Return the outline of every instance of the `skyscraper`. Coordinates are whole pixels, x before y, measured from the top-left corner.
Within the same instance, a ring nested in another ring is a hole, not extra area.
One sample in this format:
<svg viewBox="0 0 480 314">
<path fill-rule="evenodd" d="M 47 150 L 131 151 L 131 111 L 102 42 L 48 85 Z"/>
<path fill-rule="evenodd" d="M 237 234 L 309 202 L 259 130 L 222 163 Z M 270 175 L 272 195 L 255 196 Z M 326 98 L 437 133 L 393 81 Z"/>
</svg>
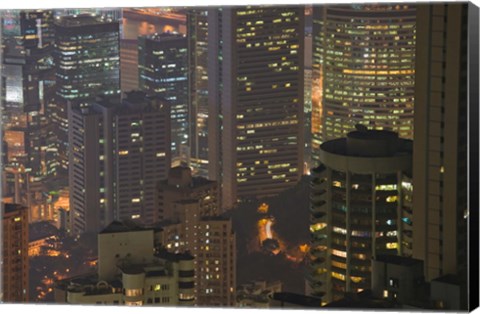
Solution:
<svg viewBox="0 0 480 314">
<path fill-rule="evenodd" d="M 157 207 L 155 198 L 157 182 L 165 178 L 170 167 L 170 112 L 169 105 L 155 97 L 147 97 L 141 92 L 132 92 L 120 103 L 104 99 L 86 106 L 72 107 L 69 121 L 72 126 L 70 133 L 70 159 L 69 184 L 71 189 L 70 204 L 72 229 L 75 233 L 90 232 L 97 232 L 115 219 L 137 219 L 146 224 L 154 223 L 156 215 L 154 211 Z"/>
<path fill-rule="evenodd" d="M 190 145 L 191 149 L 190 158 L 190 165 L 197 176 L 208 177 L 208 77 L 208 9 L 196 8 L 190 9 L 187 13 L 188 60 L 189 107 L 190 113 L 189 124 L 190 122 Z"/>
<path fill-rule="evenodd" d="M 313 163 L 318 162 L 319 147 L 322 142 L 345 136 L 353 125 L 360 123 L 370 128 L 391 130 L 399 133 L 402 138 L 413 139 L 413 118 L 415 71 L 415 7 L 409 4 L 352 4 L 350 5 L 330 5 L 314 6 L 313 15 L 312 134 Z"/>
<path fill-rule="evenodd" d="M 8 303 L 17 303 L 30 301 L 28 299 L 29 284 L 28 249 L 28 212 L 27 208 L 17 204 L 5 204 L 2 202 L 1 206 L 2 228 L 2 248 L 1 273 L 1 288 L 0 301 Z"/>
<path fill-rule="evenodd" d="M 346 292 L 356 293 L 370 288 L 371 276 L 371 259 L 379 254 L 402 254 L 403 235 L 401 227 L 405 209 L 404 195 L 411 186 L 412 148 L 412 141 L 398 138 L 398 134 L 390 131 L 367 130 L 360 127 L 357 131 L 349 132 L 347 137 L 323 143 L 320 148 L 320 166 L 312 170 L 311 215 L 310 229 L 312 238 L 307 278 L 311 290 L 311 294 L 322 298 L 322 302 L 328 302 L 342 298 Z"/>
<path fill-rule="evenodd" d="M 100 95 L 120 95 L 119 60 L 119 22 L 106 22 L 99 17 L 86 14 L 60 17 L 55 23 L 55 47 L 54 56 L 56 71 L 56 97 L 53 106 L 52 119 L 54 123 L 56 139 L 52 139 L 56 144 L 59 170 L 68 171 L 68 104 L 81 104 L 93 100 Z"/>
<path fill-rule="evenodd" d="M 246 6 L 248 7 L 224 8 L 208 13 L 208 48 L 210 64 L 208 69 L 209 99 L 209 124 L 208 128 L 209 148 L 209 178 L 222 183 L 222 207 L 231 208 L 239 199 L 274 195 L 296 184 L 302 173 L 303 167 L 303 84 L 304 76 L 303 69 L 304 9 L 300 6 L 283 7 L 263 6 Z"/>
<path fill-rule="evenodd" d="M 182 163 L 188 163 L 189 155 L 188 142 L 189 131 L 188 90 L 187 49 L 187 39 L 184 35 L 173 33 L 163 33 L 139 37 L 138 52 L 138 60 L 139 88 L 144 91 L 150 93 L 155 94 L 170 102 L 171 107 L 172 147 L 172 160 L 174 166 Z"/>
<path fill-rule="evenodd" d="M 415 128 L 413 180 L 414 189 L 413 236 L 413 256 L 424 261 L 426 279 L 430 280 L 446 274 L 456 274 L 464 270 L 464 278 L 466 283 L 467 255 L 467 219 L 468 215 L 467 198 L 467 146 L 468 127 L 467 92 L 468 87 L 467 80 L 468 66 L 467 62 L 468 18 L 468 4 L 450 4 L 440 4 L 422 5 L 417 7 L 417 39 L 418 43 L 416 55 Z M 477 85 L 470 88 L 478 89 Z"/>
<path fill-rule="evenodd" d="M 15 196 L 15 202 L 29 207 L 34 217 L 40 216 L 41 210 L 35 196 L 42 193 L 34 185 L 45 181 L 48 174 L 47 165 L 48 161 L 47 144 L 46 140 L 49 126 L 48 111 L 45 106 L 53 92 L 54 77 L 52 52 L 53 48 L 53 16 L 51 10 L 9 10 L 2 13 L 2 18 L 5 25 L 2 29 L 2 79 L 4 83 L 1 87 L 2 101 L 2 115 L 1 119 L 2 137 L 8 151 L 2 170 L 7 179 L 4 183 L 6 188 L 4 196 Z"/>
<path fill-rule="evenodd" d="M 122 93 L 127 92 L 134 90 L 138 90 L 138 84 L 139 80 L 138 71 L 138 41 L 135 39 L 121 39 L 120 44 L 120 63 L 121 69 L 120 73 L 121 85 L 121 89 Z"/>
</svg>

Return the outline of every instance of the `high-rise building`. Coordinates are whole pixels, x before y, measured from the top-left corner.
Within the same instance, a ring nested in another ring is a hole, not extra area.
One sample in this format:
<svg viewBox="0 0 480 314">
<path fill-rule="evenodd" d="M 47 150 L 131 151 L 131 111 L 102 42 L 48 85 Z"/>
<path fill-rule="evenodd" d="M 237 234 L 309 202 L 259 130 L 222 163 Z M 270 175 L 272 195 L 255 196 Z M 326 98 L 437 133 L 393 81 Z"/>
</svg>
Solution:
<svg viewBox="0 0 480 314">
<path fill-rule="evenodd" d="M 414 188 L 413 201 L 413 257 L 424 261 L 426 279 L 430 280 L 448 274 L 455 275 L 463 271 L 466 283 L 467 257 L 467 220 L 468 216 L 467 193 L 468 167 L 467 169 L 468 85 L 467 75 L 468 69 L 468 4 L 438 4 L 417 6 L 417 36 L 415 98 L 415 125 L 413 184 Z"/>
<path fill-rule="evenodd" d="M 313 163 L 318 162 L 321 142 L 344 137 L 352 126 L 359 123 L 373 129 L 382 129 L 395 131 L 403 138 L 413 139 L 414 86 L 415 80 L 415 29 L 416 15 L 415 6 L 406 4 L 362 4 L 314 6 L 313 11 L 312 118 L 312 137 Z"/>
<path fill-rule="evenodd" d="M 194 261 L 192 256 L 188 254 L 172 254 L 158 248 L 155 242 L 155 231 L 151 229 L 143 229 L 126 221 L 122 222 L 114 221 L 98 235 L 98 273 L 66 279 L 56 284 L 56 303 L 83 304 L 97 304 L 143 306 L 173 306 L 192 305 L 194 300 L 193 291 Z"/>
<path fill-rule="evenodd" d="M 24 205 L 30 208 L 32 217 L 39 217 L 42 210 L 42 205 L 37 203 L 42 201 L 41 193 L 36 186 L 45 180 L 48 173 L 46 165 L 48 161 L 47 138 L 49 123 L 48 113 L 46 109 L 46 104 L 53 93 L 54 74 L 53 69 L 53 59 L 51 55 L 53 48 L 53 16 L 51 10 L 8 10 L 1 13 L 4 26 L 2 30 L 2 78 L 1 93 L 2 101 L 1 116 L 2 138 L 8 151 L 2 170 L 5 179 L 5 188 L 3 196 L 14 196 L 16 203 Z"/>
<path fill-rule="evenodd" d="M 72 229 L 75 233 L 88 232 L 97 232 L 115 219 L 138 219 L 148 225 L 155 221 L 156 198 L 155 200 L 157 182 L 166 178 L 170 163 L 170 112 L 169 105 L 154 96 L 148 98 L 143 92 L 132 92 L 120 103 L 107 99 L 103 99 L 85 106 L 72 107 L 69 122 L 72 126 L 69 133 L 70 149 L 70 159 L 69 184 L 71 192 L 70 199 L 70 209 L 72 213 Z"/>
<path fill-rule="evenodd" d="M 120 65 L 121 69 L 120 71 L 121 89 L 122 93 L 128 92 L 134 90 L 138 90 L 139 86 L 138 65 L 138 41 L 135 39 L 121 39 L 120 44 Z"/>
<path fill-rule="evenodd" d="M 208 9 L 196 8 L 188 10 L 187 15 L 188 58 L 188 71 L 189 97 L 188 101 L 190 113 L 189 124 L 190 122 L 190 145 L 191 149 L 190 156 L 190 165 L 195 175 L 204 177 L 208 177 L 208 75 Z"/>
<path fill-rule="evenodd" d="M 231 220 L 220 216 L 204 216 L 205 210 L 201 200 L 195 199 L 184 199 L 174 203 L 174 223 L 162 226 L 162 245 L 167 247 L 168 251 L 179 252 L 188 252 L 195 257 L 195 286 L 194 293 L 196 298 L 195 304 L 201 306 L 233 306 L 237 303 L 235 299 L 236 283 L 236 242 Z"/>
<path fill-rule="evenodd" d="M 192 177 L 190 168 L 171 168 L 168 179 L 159 186 L 159 204 L 163 204 L 163 208 L 171 210 L 165 217 L 168 222 L 160 224 L 162 229 L 161 244 L 173 252 L 188 252 L 195 257 L 195 287 L 196 305 L 205 306 L 235 306 L 236 276 L 236 258 L 235 235 L 232 228 L 232 223 L 230 219 L 218 216 L 219 206 L 219 200 L 217 194 L 217 183 L 200 177 Z"/>
<path fill-rule="evenodd" d="M 13 303 L 28 302 L 29 284 L 28 242 L 28 211 L 26 207 L 16 204 L 6 204 L 2 202 L 1 206 L 2 228 L 2 258 L 0 261 L 1 268 L 0 297 L 0 301 L 8 303 Z"/>
<path fill-rule="evenodd" d="M 184 35 L 173 33 L 164 33 L 139 37 L 138 50 L 138 62 L 139 88 L 145 92 L 155 94 L 169 101 L 171 106 L 172 150 L 172 166 L 187 164 L 189 159 L 189 142 L 188 138 L 189 134 L 188 86 L 187 51 L 187 39 Z"/>
<path fill-rule="evenodd" d="M 240 199 L 262 197 L 274 195 L 296 184 L 303 172 L 303 129 L 304 55 L 303 51 L 304 29 L 304 6 L 247 6 L 233 8 L 231 7 L 208 11 L 208 50 L 210 63 L 208 68 L 209 112 L 208 134 L 209 142 L 209 178 L 222 184 L 222 206 L 229 209 Z"/>
<path fill-rule="evenodd" d="M 56 72 L 56 95 L 52 111 L 52 119 L 54 123 L 56 139 L 52 139 L 56 145 L 59 171 L 64 172 L 68 170 L 68 103 L 76 105 L 83 104 L 93 100 L 100 95 L 110 96 L 115 95 L 120 96 L 119 31 L 119 22 L 105 21 L 100 17 L 87 14 L 58 17 L 55 24 L 55 45 L 54 56 Z"/>
<path fill-rule="evenodd" d="M 181 200 L 196 199 L 201 200 L 201 206 L 202 208 L 200 212 L 202 216 L 213 216 L 219 214 L 219 193 L 217 183 L 202 177 L 192 176 L 192 169 L 182 166 L 169 169 L 167 180 L 158 181 L 156 200 L 157 207 L 155 211 L 158 215 L 155 221 L 160 222 L 164 220 L 171 220 L 173 217 L 173 211 L 174 203 Z"/>
<path fill-rule="evenodd" d="M 402 254 L 402 219 L 407 208 L 404 202 L 404 195 L 411 186 L 410 182 L 412 162 L 412 144 L 410 140 L 400 139 L 397 133 L 389 131 L 367 130 L 359 127 L 359 130 L 348 133 L 347 137 L 323 143 L 320 148 L 320 166 L 312 170 L 311 215 L 310 229 L 312 237 L 307 279 L 309 283 L 312 295 L 322 297 L 322 303 L 340 299 L 347 292 L 356 293 L 370 288 L 371 276 L 371 259 L 380 254 Z"/>
</svg>

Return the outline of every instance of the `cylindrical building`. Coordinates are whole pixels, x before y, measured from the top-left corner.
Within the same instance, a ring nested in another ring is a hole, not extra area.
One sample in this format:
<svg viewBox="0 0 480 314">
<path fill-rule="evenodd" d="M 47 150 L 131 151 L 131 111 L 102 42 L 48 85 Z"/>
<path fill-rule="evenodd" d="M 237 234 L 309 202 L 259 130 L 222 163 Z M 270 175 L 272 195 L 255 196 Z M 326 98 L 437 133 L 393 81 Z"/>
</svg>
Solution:
<svg viewBox="0 0 480 314">
<path fill-rule="evenodd" d="M 345 292 L 358 292 L 370 288 L 371 266 L 371 258 L 379 254 L 403 254 L 403 242 L 409 239 L 403 239 L 401 226 L 408 204 L 404 204 L 405 187 L 409 186 L 412 164 L 411 141 L 399 138 L 397 133 L 387 131 L 359 129 L 348 133 L 347 137 L 323 143 L 320 148 L 320 166 L 312 170 L 311 197 L 311 240 L 310 261 L 307 278 L 310 284 L 311 294 L 322 297 L 324 303 L 343 297 Z"/>
<path fill-rule="evenodd" d="M 397 132 L 402 138 L 413 139 L 413 119 L 415 67 L 415 37 L 416 11 L 414 6 L 406 4 L 354 4 L 350 5 L 327 5 L 314 7 L 313 16 L 312 109 L 312 159 L 318 163 L 320 144 L 326 141 L 343 137 L 349 132 L 351 126 L 360 123 L 377 130 L 391 130 Z"/>
</svg>

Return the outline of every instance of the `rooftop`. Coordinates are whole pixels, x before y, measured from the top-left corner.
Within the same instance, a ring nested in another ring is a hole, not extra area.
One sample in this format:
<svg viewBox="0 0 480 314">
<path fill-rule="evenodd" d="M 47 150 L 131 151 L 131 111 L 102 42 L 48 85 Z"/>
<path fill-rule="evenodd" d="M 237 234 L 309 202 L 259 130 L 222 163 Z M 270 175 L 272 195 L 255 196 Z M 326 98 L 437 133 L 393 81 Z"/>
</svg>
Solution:
<svg viewBox="0 0 480 314">
<path fill-rule="evenodd" d="M 141 231 L 153 230 L 152 229 L 146 228 L 141 227 L 134 222 L 130 220 L 126 220 L 122 221 L 114 221 L 99 233 L 101 234 L 118 233 L 124 232 Z"/>
<path fill-rule="evenodd" d="M 412 155 L 412 141 L 410 140 L 399 138 L 397 133 L 385 130 L 370 130 L 360 126 L 356 126 L 356 130 L 348 133 L 346 137 L 332 140 L 324 142 L 321 146 L 321 150 L 332 154 L 355 157 L 367 157 L 371 158 L 386 157 L 392 157 L 402 155 Z"/>
<path fill-rule="evenodd" d="M 9 214 L 14 213 L 18 211 L 27 210 L 27 208 L 19 204 L 7 203 L 3 203 L 2 201 L 2 209 L 4 212 L 4 214 Z"/>
<path fill-rule="evenodd" d="M 277 292 L 279 293 L 274 293 L 272 299 L 283 303 L 284 302 L 300 306 L 307 307 L 311 307 L 320 308 L 321 306 L 321 299 L 316 297 L 287 292 Z"/>
<path fill-rule="evenodd" d="M 186 38 L 186 36 L 182 34 L 174 32 L 165 32 L 163 33 L 157 33 L 149 35 L 143 36 L 146 38 L 155 41 L 160 41 L 158 42 L 164 41 L 175 40 L 179 39 Z"/>
<path fill-rule="evenodd" d="M 377 255 L 375 259 L 375 260 L 386 263 L 405 266 L 411 266 L 420 264 L 423 265 L 423 261 L 418 259 L 410 258 L 401 256 L 393 255 Z"/>
<path fill-rule="evenodd" d="M 375 299 L 372 295 L 371 290 L 365 290 L 361 292 L 356 294 L 348 294 L 343 298 L 339 300 L 328 303 L 324 308 L 334 308 L 357 309 L 377 309 L 394 308 L 395 304 L 389 301 L 381 299 Z"/>
<path fill-rule="evenodd" d="M 107 22 L 101 19 L 101 17 L 89 14 L 78 14 L 80 15 L 75 15 L 63 16 L 59 19 L 55 21 L 55 24 L 59 26 L 66 27 L 80 27 L 84 26 L 91 25 L 110 24 Z"/>
</svg>

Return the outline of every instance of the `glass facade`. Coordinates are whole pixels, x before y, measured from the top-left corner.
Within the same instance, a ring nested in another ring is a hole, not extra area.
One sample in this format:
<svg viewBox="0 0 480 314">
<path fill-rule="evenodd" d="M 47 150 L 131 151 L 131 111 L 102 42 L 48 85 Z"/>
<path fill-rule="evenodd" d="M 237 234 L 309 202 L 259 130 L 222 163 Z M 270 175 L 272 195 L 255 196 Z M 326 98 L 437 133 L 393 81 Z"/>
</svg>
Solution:
<svg viewBox="0 0 480 314">
<path fill-rule="evenodd" d="M 187 38 L 184 35 L 171 33 L 163 33 L 149 36 L 139 37 L 138 55 L 139 57 L 139 85 L 140 89 L 148 93 L 155 94 L 165 99 L 170 103 L 171 107 L 172 149 L 172 165 L 176 165 L 179 163 L 187 163 L 189 159 L 189 121 L 188 98 L 187 42 Z"/>
<path fill-rule="evenodd" d="M 414 6 L 405 4 L 391 5 L 371 5 L 331 5 L 314 7 L 313 46 L 312 130 L 313 136 L 312 140 L 313 158 L 318 163 L 319 145 L 325 141 L 341 137 L 353 129 L 356 124 L 362 124 L 369 128 L 381 130 L 394 130 L 403 138 L 413 139 L 413 118 L 415 70 L 415 39 L 416 11 Z"/>
</svg>

